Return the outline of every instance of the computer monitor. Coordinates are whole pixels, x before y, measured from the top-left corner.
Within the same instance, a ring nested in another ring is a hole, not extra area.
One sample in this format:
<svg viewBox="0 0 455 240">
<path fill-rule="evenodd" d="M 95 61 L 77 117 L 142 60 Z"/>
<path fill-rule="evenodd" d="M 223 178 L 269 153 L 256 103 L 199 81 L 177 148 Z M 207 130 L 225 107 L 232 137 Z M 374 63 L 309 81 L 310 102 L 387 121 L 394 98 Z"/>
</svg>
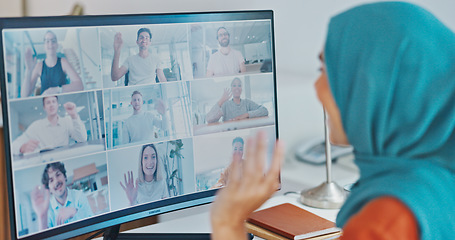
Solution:
<svg viewBox="0 0 455 240">
<path fill-rule="evenodd" d="M 68 238 L 142 218 L 211 202 L 217 189 L 226 185 L 231 158 L 242 159 L 247 137 L 261 130 L 267 132 L 270 152 L 278 135 L 273 20 L 273 11 L 239 11 L 231 12 L 152 14 L 137 15 L 73 16 L 1 19 L 1 90 L 5 139 L 6 164 L 12 239 Z"/>
</svg>

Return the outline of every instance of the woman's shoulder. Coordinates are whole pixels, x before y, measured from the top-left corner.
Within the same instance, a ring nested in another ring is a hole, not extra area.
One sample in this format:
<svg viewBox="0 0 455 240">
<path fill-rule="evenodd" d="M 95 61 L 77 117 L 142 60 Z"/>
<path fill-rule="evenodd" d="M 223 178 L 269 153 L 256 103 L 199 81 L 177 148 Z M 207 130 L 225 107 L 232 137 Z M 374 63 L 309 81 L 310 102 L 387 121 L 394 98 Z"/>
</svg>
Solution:
<svg viewBox="0 0 455 240">
<path fill-rule="evenodd" d="M 61 58 L 57 58 L 59 59 L 62 66 L 63 67 L 69 66 L 70 64 L 68 60 L 64 57 L 59 57 Z"/>
<path fill-rule="evenodd" d="M 399 200 L 393 197 L 384 196 L 373 200 L 366 205 L 355 215 L 349 220 L 343 230 L 343 235 L 342 239 L 350 239 L 354 240 L 359 239 L 370 239 L 377 235 L 377 233 L 382 233 L 387 232 L 389 237 L 393 236 L 393 239 L 418 239 L 418 228 L 417 222 L 414 216 L 407 206 L 405 205 Z M 377 239 L 386 239 L 386 237 L 382 238 L 374 238 Z"/>
</svg>

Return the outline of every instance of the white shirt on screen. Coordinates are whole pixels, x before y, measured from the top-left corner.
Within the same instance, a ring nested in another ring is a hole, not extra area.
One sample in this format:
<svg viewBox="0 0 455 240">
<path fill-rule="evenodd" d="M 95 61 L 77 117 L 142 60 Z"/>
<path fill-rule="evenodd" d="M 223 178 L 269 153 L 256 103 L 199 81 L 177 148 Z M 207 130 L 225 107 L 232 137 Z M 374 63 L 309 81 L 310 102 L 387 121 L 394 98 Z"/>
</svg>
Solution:
<svg viewBox="0 0 455 240">
<path fill-rule="evenodd" d="M 240 73 L 240 67 L 244 60 L 243 56 L 241 52 L 231 48 L 227 55 L 223 54 L 219 51 L 218 51 L 211 55 L 210 59 L 209 59 L 207 67 L 207 71 L 213 72 L 214 76 L 220 76 L 235 75 Z"/>
<path fill-rule="evenodd" d="M 70 116 L 58 117 L 57 125 L 53 126 L 52 125 L 47 118 L 40 119 L 33 122 L 26 130 L 23 134 L 13 141 L 13 154 L 20 154 L 20 149 L 22 145 L 32 139 L 40 141 L 39 142 L 38 150 L 45 149 L 51 149 L 57 147 L 65 146 L 69 144 L 69 138 L 73 139 L 77 142 L 83 142 L 87 141 L 87 132 L 84 124 L 79 117 L 72 119 Z"/>
<path fill-rule="evenodd" d="M 142 56 L 136 55 L 132 55 L 126 59 L 122 66 L 126 67 L 129 72 L 129 78 L 128 85 L 135 85 L 152 83 L 156 83 L 156 69 L 163 69 L 160 60 L 154 55 L 150 54 L 145 58 L 140 57 Z"/>
<path fill-rule="evenodd" d="M 56 220 L 60 209 L 66 207 L 72 207 L 77 210 L 76 214 L 71 218 L 65 220 L 64 224 L 83 219 L 90 217 L 94 214 L 92 211 L 87 198 L 81 190 L 66 189 L 68 192 L 66 202 L 62 205 L 58 203 L 55 197 L 51 196 L 50 201 L 48 213 L 48 226 L 49 228 L 57 226 Z"/>
<path fill-rule="evenodd" d="M 168 188 L 165 179 L 154 181 L 148 182 L 144 181 L 144 182 L 138 184 L 138 194 L 136 202 L 138 204 L 146 203 L 149 202 L 163 199 L 169 197 Z"/>
</svg>

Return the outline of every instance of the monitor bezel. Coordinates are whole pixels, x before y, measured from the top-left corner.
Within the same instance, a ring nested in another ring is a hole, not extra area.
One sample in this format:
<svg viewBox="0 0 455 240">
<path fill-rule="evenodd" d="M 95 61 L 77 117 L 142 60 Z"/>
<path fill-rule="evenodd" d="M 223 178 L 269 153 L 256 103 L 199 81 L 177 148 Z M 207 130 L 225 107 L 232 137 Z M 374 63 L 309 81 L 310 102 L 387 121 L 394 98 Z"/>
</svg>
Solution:
<svg viewBox="0 0 455 240">
<path fill-rule="evenodd" d="M 8 101 L 5 74 L 5 65 L 0 63 L 1 82 L 0 80 L 2 105 L 3 127 L 4 131 L 6 175 L 10 228 L 11 239 L 31 239 L 40 238 L 57 239 L 74 237 L 116 225 L 164 213 L 171 212 L 210 203 L 214 200 L 217 189 L 191 193 L 175 197 L 111 212 L 70 224 L 17 238 L 17 232 L 14 197 L 12 158 L 10 149 L 11 145 L 9 133 L 8 108 Z M 154 24 L 179 23 L 187 23 L 248 20 L 271 20 L 271 37 L 272 69 L 274 89 L 275 124 L 276 138 L 279 138 L 278 119 L 277 88 L 276 67 L 274 17 L 273 10 L 246 10 L 244 11 L 185 12 L 175 13 L 162 13 L 115 15 L 62 16 L 10 18 L 0 18 L 0 32 L 6 29 L 20 29 L 70 27 L 87 27 L 121 25 Z M 3 64 L 4 59 L 3 36 L 0 40 L 1 51 L 0 60 Z"/>
</svg>

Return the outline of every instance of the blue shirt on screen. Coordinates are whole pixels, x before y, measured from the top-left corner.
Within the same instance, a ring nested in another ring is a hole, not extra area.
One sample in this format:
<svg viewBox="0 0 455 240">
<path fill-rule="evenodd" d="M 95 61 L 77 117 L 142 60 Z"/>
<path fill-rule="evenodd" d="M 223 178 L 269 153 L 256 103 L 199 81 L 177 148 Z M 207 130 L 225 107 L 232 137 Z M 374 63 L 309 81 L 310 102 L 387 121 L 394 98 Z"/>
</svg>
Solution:
<svg viewBox="0 0 455 240">
<path fill-rule="evenodd" d="M 48 228 L 57 226 L 56 219 L 57 218 L 59 209 L 65 207 L 73 207 L 77 209 L 77 213 L 71 218 L 65 220 L 64 224 L 65 224 L 86 218 L 91 217 L 93 213 L 88 202 L 87 198 L 82 191 L 70 189 L 67 189 L 68 193 L 66 202 L 62 205 L 58 203 L 55 197 L 51 197 L 50 202 L 48 213 Z"/>
</svg>

